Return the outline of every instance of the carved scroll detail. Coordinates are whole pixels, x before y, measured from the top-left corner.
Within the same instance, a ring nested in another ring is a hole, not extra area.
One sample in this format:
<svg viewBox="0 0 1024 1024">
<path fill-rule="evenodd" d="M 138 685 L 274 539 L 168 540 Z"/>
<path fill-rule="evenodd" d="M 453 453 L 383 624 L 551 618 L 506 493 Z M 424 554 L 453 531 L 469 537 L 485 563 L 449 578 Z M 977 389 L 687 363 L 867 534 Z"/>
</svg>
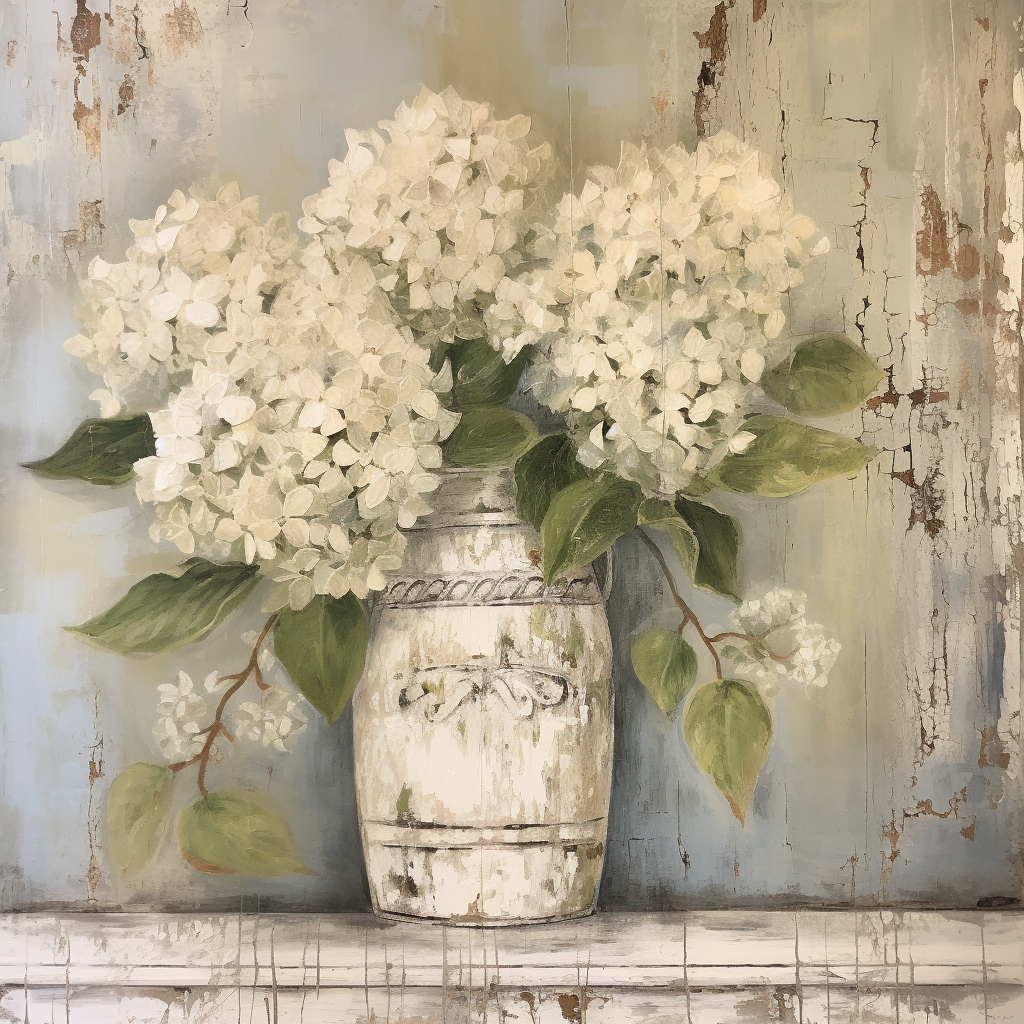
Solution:
<svg viewBox="0 0 1024 1024">
<path fill-rule="evenodd" d="M 515 717 L 524 720 L 529 719 L 538 708 L 550 708 L 559 705 L 567 698 L 569 685 L 566 677 L 558 673 L 534 667 L 506 667 L 494 668 L 452 665 L 418 669 L 412 681 L 399 694 L 400 707 L 421 709 L 429 721 L 446 721 L 466 700 L 483 699 L 493 692 Z"/>
</svg>

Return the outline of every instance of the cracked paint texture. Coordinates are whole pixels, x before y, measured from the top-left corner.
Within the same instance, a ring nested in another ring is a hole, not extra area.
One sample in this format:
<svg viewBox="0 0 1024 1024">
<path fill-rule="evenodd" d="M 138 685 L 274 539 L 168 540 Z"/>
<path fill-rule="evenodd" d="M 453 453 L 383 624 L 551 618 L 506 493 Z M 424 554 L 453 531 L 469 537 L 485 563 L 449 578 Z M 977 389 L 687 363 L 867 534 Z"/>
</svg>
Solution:
<svg viewBox="0 0 1024 1024">
<path fill-rule="evenodd" d="M 677 724 L 664 722 L 629 669 L 629 640 L 659 609 L 654 571 L 634 540 L 620 543 L 610 616 L 617 649 L 616 764 L 603 899 L 605 907 L 668 908 L 735 903 L 929 901 L 958 905 L 1022 896 L 1020 606 L 1024 545 L 1021 535 L 1020 375 L 1024 200 L 1020 123 L 1024 100 L 1015 6 L 998 0 L 849 0 L 578 0 L 565 6 L 544 0 L 285 0 L 249 5 L 208 0 L 16 0 L 0 9 L 0 370 L 4 382 L 0 612 L 0 910 L 56 903 L 129 908 L 364 908 L 348 715 L 331 731 L 314 722 L 299 752 L 278 761 L 239 757 L 218 769 L 225 785 L 253 785 L 294 809 L 302 856 L 318 876 L 262 881 L 190 873 L 170 849 L 137 881 L 115 887 L 105 866 L 101 812 L 104 789 L 125 764 L 155 756 L 149 740 L 158 686 L 183 668 L 197 678 L 240 653 L 244 616 L 184 653 L 132 662 L 87 650 L 58 628 L 106 608 L 132 581 L 175 561 L 149 545 L 146 516 L 122 493 L 39 483 L 15 466 L 53 449 L 89 411 L 89 379 L 61 348 L 75 328 L 76 278 L 96 253 L 115 260 L 128 243 L 127 218 L 147 216 L 176 186 L 232 180 L 296 217 L 301 198 L 323 186 L 328 159 L 344 153 L 343 127 L 372 125 L 424 83 L 492 101 L 504 116 L 523 109 L 554 146 L 563 178 L 581 185 L 588 164 L 616 161 L 620 139 L 665 145 L 727 128 L 766 151 L 797 204 L 832 238 L 832 253 L 812 265 L 788 312 L 794 332 L 843 331 L 888 371 L 874 399 L 840 425 L 884 451 L 866 473 L 779 503 L 726 496 L 720 504 L 742 520 L 745 584 L 751 595 L 775 583 L 807 591 L 813 616 L 840 637 L 844 651 L 824 691 L 782 693 L 775 704 L 776 742 L 742 829 L 688 755 Z M 708 623 L 726 621 L 728 604 L 702 595 L 698 610 Z"/>
</svg>

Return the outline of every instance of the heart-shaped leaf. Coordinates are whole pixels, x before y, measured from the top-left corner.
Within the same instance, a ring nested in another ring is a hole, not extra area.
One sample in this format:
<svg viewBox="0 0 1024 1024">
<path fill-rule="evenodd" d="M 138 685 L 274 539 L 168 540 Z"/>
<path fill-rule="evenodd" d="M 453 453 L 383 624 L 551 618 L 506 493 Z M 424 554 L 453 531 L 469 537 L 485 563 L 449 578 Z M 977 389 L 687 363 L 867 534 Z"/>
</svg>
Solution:
<svg viewBox="0 0 1024 1024">
<path fill-rule="evenodd" d="M 587 564 L 611 547 L 617 538 L 635 528 L 638 509 L 644 497 L 638 485 L 611 475 L 603 475 L 597 478 L 580 480 L 559 491 L 552 499 L 541 526 L 542 554 L 545 581 L 549 584 L 558 576 L 574 568 Z"/>
<path fill-rule="evenodd" d="M 460 421 L 444 444 L 444 457 L 451 465 L 469 467 L 507 465 L 513 463 L 536 442 L 538 436 L 535 424 L 524 415 L 500 406 L 481 406 L 468 409 L 462 413 Z"/>
<path fill-rule="evenodd" d="M 480 406 L 500 406 L 515 393 L 525 366 L 534 351 L 528 346 L 521 350 L 511 362 L 506 364 L 501 353 L 496 351 L 484 338 L 476 340 L 462 341 L 448 349 L 453 374 L 452 407 L 458 411 Z"/>
<path fill-rule="evenodd" d="M 685 697 L 696 681 L 698 667 L 697 656 L 693 649 L 674 629 L 651 629 L 635 639 L 631 648 L 631 658 L 634 671 L 639 679 L 652 695 L 661 710 L 667 715 L 671 715 Z"/>
<path fill-rule="evenodd" d="M 592 478 L 597 474 L 582 465 L 577 459 L 575 446 L 564 433 L 544 437 L 516 461 L 514 473 L 516 487 L 517 515 L 524 521 L 530 523 L 539 530 L 554 494 L 581 479 Z"/>
<path fill-rule="evenodd" d="M 853 438 L 775 417 L 761 415 L 753 417 L 744 422 L 742 430 L 753 432 L 756 438 L 744 452 L 728 455 L 706 474 L 710 481 L 739 493 L 775 497 L 789 496 L 832 476 L 857 474 L 878 453 L 878 449 L 864 445 Z"/>
<path fill-rule="evenodd" d="M 274 650 L 297 687 L 329 724 L 333 724 L 341 714 L 355 690 L 361 676 L 365 661 L 369 628 L 364 606 L 350 593 L 339 599 L 328 596 L 316 596 L 301 610 L 282 609 L 274 629 Z"/>
<path fill-rule="evenodd" d="M 754 686 L 744 680 L 726 679 L 706 684 L 694 691 L 684 711 L 683 720 L 684 737 L 699 767 L 712 778 L 727 800 L 736 818 L 743 824 L 760 772 L 767 760 L 772 740 L 772 724 L 770 712 Z"/>
<path fill-rule="evenodd" d="M 258 566 L 235 562 L 222 564 L 192 557 L 170 572 L 153 574 L 131 587 L 122 599 L 105 612 L 72 629 L 104 649 L 121 654 L 147 654 L 167 652 L 200 639 L 244 602 L 258 584 Z"/>
<path fill-rule="evenodd" d="M 143 763 L 136 763 L 129 766 L 114 779 L 109 788 L 106 799 L 108 845 L 111 861 L 121 876 L 135 873 L 151 859 L 160 845 L 170 815 L 174 774 L 168 767 Z"/>
<path fill-rule="evenodd" d="M 800 344 L 789 357 L 762 377 L 760 384 L 766 393 L 796 415 L 810 417 L 824 417 L 836 415 L 856 408 L 870 395 L 884 375 L 873 359 L 844 336 L 828 334 L 812 338 Z"/>
<path fill-rule="evenodd" d="M 133 466 L 136 461 L 155 454 L 155 440 L 149 415 L 141 415 L 127 418 L 87 419 L 78 426 L 68 441 L 49 457 L 21 465 L 39 475 L 54 479 L 79 479 L 100 485 L 118 485 L 129 481 L 134 475 Z"/>
<path fill-rule="evenodd" d="M 267 808 L 257 794 L 241 788 L 233 788 L 211 793 L 182 810 L 177 820 L 176 835 L 183 856 L 194 867 L 203 872 L 269 877 L 295 873 L 314 874 L 298 858 L 293 837 L 283 820 Z"/>
</svg>

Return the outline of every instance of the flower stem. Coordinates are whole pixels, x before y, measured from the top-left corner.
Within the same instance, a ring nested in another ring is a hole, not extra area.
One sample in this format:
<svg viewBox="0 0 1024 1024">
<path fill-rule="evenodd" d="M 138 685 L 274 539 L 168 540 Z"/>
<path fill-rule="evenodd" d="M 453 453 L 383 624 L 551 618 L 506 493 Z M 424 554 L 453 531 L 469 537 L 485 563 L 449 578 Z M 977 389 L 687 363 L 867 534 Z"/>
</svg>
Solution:
<svg viewBox="0 0 1024 1024">
<path fill-rule="evenodd" d="M 207 735 L 201 751 L 189 759 L 177 762 L 168 766 L 171 771 L 176 773 L 195 764 L 200 765 L 196 783 L 200 792 L 204 797 L 209 794 L 205 784 L 206 773 L 216 739 L 222 734 L 232 743 L 235 738 L 223 723 L 223 717 L 229 700 L 244 684 L 253 674 L 261 689 L 266 687 L 258 666 L 258 656 L 263 643 L 277 619 L 278 614 L 274 613 L 266 622 L 255 643 L 248 663 L 240 672 L 221 677 L 219 681 L 233 680 L 232 684 L 224 693 L 217 707 L 213 722 L 198 733 Z"/>
<path fill-rule="evenodd" d="M 721 658 L 712 640 L 705 632 L 696 615 L 679 593 L 672 574 L 662 553 L 658 547 L 643 530 L 639 530 L 638 535 L 657 561 L 666 579 L 674 601 L 682 613 L 683 619 L 680 625 L 680 631 L 688 624 L 692 626 L 711 655 L 715 665 L 716 679 L 723 679 Z"/>
</svg>

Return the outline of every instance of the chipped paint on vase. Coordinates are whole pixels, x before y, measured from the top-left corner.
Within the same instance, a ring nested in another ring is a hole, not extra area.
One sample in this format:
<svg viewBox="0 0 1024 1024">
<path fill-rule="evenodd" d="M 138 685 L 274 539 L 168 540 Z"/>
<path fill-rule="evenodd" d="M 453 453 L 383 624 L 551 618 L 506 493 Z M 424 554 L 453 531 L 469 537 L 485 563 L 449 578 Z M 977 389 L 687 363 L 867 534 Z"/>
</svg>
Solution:
<svg viewBox="0 0 1024 1024">
<path fill-rule="evenodd" d="M 513 481 L 509 471 L 448 470 L 434 499 L 435 512 L 410 532 L 405 565 L 375 605 L 367 666 L 354 699 L 356 780 L 360 822 L 374 911 L 382 916 L 436 919 L 456 924 L 494 925 L 558 920 L 586 915 L 594 909 L 603 862 L 612 769 L 612 650 L 601 590 L 589 566 L 544 588 L 538 561 L 539 538 L 532 527 L 515 518 Z"/>
</svg>

